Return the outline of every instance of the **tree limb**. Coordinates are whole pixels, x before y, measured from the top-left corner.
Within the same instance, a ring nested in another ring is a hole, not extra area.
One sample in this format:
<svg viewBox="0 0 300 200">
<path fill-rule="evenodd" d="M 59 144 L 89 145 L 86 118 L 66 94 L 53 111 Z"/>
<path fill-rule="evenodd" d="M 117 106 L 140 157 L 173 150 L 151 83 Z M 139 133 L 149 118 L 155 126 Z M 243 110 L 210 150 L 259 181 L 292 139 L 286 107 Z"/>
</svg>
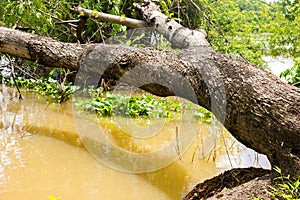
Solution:
<svg viewBox="0 0 300 200">
<path fill-rule="evenodd" d="M 79 68 L 79 63 L 78 59 L 88 46 L 81 45 L 74 43 L 65 43 L 59 42 L 50 38 L 31 34 L 22 32 L 15 30 L 9 29 L 4 27 L 0 27 L 0 52 L 5 53 L 36 62 L 47 66 L 56 67 L 63 67 L 75 70 Z M 95 45 L 89 45 L 90 47 Z"/>
<path fill-rule="evenodd" d="M 85 17 L 81 16 L 83 17 L 80 17 L 80 19 L 78 23 L 78 25 L 76 29 L 76 34 L 77 38 L 80 42 L 82 44 L 86 43 L 85 42 L 82 36 L 82 33 L 86 25 L 87 19 L 89 18 Z"/>
<path fill-rule="evenodd" d="M 191 30 L 184 27 L 175 21 L 171 19 L 165 15 L 161 13 L 161 11 L 156 4 L 151 1 L 146 0 L 144 4 L 140 5 L 134 2 L 135 9 L 139 10 L 145 21 L 147 21 L 151 27 L 152 27 L 157 31 L 168 39 L 172 43 L 174 47 L 183 48 L 190 48 L 198 46 L 204 46 L 209 49 L 211 48 L 209 44 L 206 39 L 207 35 L 204 30 Z"/>
<path fill-rule="evenodd" d="M 109 22 L 126 26 L 132 28 L 143 28 L 148 27 L 148 25 L 145 21 L 133 19 L 131 18 L 122 17 L 114 15 L 103 13 L 86 9 L 83 8 L 79 6 L 77 7 L 71 9 L 71 10 L 80 15 L 88 18 L 92 18 L 107 22 Z"/>
</svg>

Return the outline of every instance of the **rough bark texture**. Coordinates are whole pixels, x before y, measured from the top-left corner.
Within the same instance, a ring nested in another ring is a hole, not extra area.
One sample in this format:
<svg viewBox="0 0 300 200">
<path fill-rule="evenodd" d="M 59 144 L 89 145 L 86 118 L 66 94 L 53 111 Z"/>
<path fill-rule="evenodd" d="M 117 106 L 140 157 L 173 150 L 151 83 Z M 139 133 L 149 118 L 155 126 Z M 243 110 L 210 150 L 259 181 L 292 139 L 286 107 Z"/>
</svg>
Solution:
<svg viewBox="0 0 300 200">
<path fill-rule="evenodd" d="M 205 31 L 201 30 L 191 30 L 184 27 L 168 17 L 163 14 L 156 4 L 150 1 L 145 1 L 144 5 L 140 5 L 136 3 L 134 5 L 139 11 L 144 20 L 148 22 L 150 26 L 154 27 L 157 31 L 163 35 L 172 43 L 174 47 L 185 48 L 193 47 L 198 46 L 204 46 L 207 48 L 211 48 L 209 44 L 206 39 L 207 35 Z"/>
<path fill-rule="evenodd" d="M 26 33 L 3 27 L 0 27 L 0 52 L 10 54 L 22 58 L 30 60 L 35 62 L 49 66 L 56 67 L 63 67 L 73 69 L 78 69 L 79 66 L 78 59 L 83 53 L 88 46 L 80 45 L 72 43 L 65 43 L 59 42 L 50 38 Z"/>
</svg>

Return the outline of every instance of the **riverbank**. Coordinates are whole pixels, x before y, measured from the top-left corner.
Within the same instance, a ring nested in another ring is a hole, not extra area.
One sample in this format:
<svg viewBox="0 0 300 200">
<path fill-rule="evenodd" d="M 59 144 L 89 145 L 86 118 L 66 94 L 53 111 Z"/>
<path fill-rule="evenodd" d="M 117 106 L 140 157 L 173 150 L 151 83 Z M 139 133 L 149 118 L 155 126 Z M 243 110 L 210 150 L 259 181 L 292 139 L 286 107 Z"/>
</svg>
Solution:
<svg viewBox="0 0 300 200">
<path fill-rule="evenodd" d="M 198 200 L 202 199 L 217 200 L 244 200 L 248 199 L 261 198 L 268 199 L 270 198 L 269 187 L 271 183 L 270 170 L 259 168 L 238 168 L 226 171 L 223 173 L 211 179 L 206 180 L 198 185 L 182 199 L 184 200 Z"/>
</svg>

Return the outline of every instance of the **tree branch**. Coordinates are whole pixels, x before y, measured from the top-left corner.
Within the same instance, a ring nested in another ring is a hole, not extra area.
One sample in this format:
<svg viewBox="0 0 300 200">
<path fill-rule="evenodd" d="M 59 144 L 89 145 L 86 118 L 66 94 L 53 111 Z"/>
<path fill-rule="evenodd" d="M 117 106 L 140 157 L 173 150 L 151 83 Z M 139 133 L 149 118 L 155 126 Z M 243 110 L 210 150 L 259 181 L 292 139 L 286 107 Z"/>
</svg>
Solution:
<svg viewBox="0 0 300 200">
<path fill-rule="evenodd" d="M 203 46 L 208 49 L 212 49 L 206 39 L 207 35 L 204 30 L 191 30 L 184 27 L 175 21 L 171 19 L 165 15 L 161 13 L 161 11 L 156 4 L 151 1 L 145 0 L 143 5 L 141 5 L 134 3 L 135 8 L 140 11 L 141 15 L 145 21 L 147 21 L 151 27 L 152 27 L 157 31 L 164 36 L 171 42 L 174 47 L 183 48 L 189 48 L 199 46 Z"/>
<path fill-rule="evenodd" d="M 0 52 L 5 53 L 29 60 L 52 67 L 63 67 L 71 69 L 78 69 L 79 65 L 78 60 L 84 51 L 89 47 L 96 46 L 91 44 L 90 46 L 81 45 L 74 43 L 62 43 L 47 37 L 44 37 L 2 27 L 0 27 Z"/>
<path fill-rule="evenodd" d="M 77 7 L 71 9 L 71 10 L 80 15 L 88 18 L 92 18 L 107 22 L 123 25 L 132 28 L 143 28 L 148 27 L 148 25 L 145 21 L 133 19 L 131 18 L 122 17 L 114 15 L 103 13 L 86 9 L 83 8 L 79 6 Z"/>
<path fill-rule="evenodd" d="M 191 30 L 184 27 L 178 23 L 172 20 L 163 14 L 161 12 L 157 5 L 151 1 L 141 5 L 135 3 L 134 5 L 137 10 L 139 10 L 145 21 L 138 20 L 124 17 L 121 17 L 113 15 L 85 9 L 79 6 L 72 9 L 75 13 L 88 18 L 90 17 L 96 19 L 108 22 L 119 24 L 133 28 L 145 28 L 150 26 L 154 28 L 158 32 L 168 39 L 172 44 L 174 48 L 186 48 L 198 46 L 204 46 L 207 48 L 211 48 L 206 39 L 207 35 L 204 30 Z"/>
</svg>

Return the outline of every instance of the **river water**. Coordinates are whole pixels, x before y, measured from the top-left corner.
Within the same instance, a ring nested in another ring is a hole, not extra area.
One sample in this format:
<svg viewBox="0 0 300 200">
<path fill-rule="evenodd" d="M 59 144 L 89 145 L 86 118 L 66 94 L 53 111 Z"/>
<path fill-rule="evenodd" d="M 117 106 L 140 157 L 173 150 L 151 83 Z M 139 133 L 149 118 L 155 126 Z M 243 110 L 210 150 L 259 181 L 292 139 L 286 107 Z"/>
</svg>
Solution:
<svg viewBox="0 0 300 200">
<path fill-rule="evenodd" d="M 247 167 L 252 166 L 270 168 L 269 164 L 265 156 L 257 154 L 253 150 L 248 149 L 238 142 L 223 128 L 219 129 L 221 135 L 215 142 L 214 148 L 209 155 L 203 158 L 198 155 L 210 125 L 203 123 L 197 125 L 197 134 L 190 148 L 175 162 L 167 167 L 151 173 L 134 174 L 121 172 L 110 168 L 100 163 L 85 149 L 80 140 L 74 122 L 72 104 L 68 103 L 60 105 L 46 103 L 43 98 L 35 94 L 23 93 L 24 99 L 19 101 L 16 89 L 0 86 L 0 93 L 0 200 L 16 200 L 25 199 L 36 200 L 47 199 L 51 196 L 59 197 L 63 200 L 91 200 L 95 199 L 128 200 L 142 199 L 147 200 L 179 200 L 192 189 L 195 184 L 212 177 L 227 169 L 234 167 Z M 167 132 L 172 132 L 176 122 L 168 122 L 169 126 L 162 129 L 160 134 Z M 121 143 L 130 147 L 130 140 Z M 155 146 L 154 142 L 147 147 Z M 112 134 L 117 130 L 111 129 Z"/>
</svg>

